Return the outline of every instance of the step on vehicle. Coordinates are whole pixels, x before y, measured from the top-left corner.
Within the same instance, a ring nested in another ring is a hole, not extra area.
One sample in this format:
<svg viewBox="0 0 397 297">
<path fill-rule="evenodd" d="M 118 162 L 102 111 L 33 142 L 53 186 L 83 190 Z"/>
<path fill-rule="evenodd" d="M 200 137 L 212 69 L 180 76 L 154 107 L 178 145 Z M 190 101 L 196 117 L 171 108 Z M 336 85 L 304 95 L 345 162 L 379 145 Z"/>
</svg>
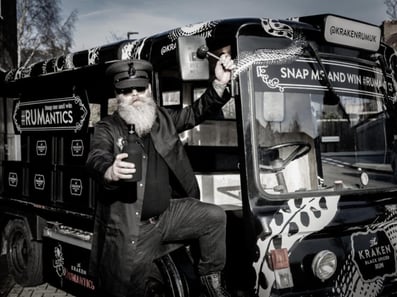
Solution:
<svg viewBox="0 0 397 297">
<path fill-rule="evenodd" d="M 65 55 L 7 72 L 1 83 L 2 108 L 0 129 L 5 150 L 2 162 L 0 209 L 1 242 L 12 274 L 19 285 L 30 286 L 46 281 L 76 296 L 88 296 L 95 292 L 95 284 L 88 270 L 97 184 L 86 174 L 84 166 L 93 129 L 101 118 L 113 112 L 115 101 L 111 86 L 104 76 L 106 67 L 118 60 L 145 59 L 154 64 L 153 91 L 159 105 L 175 109 L 192 103 L 204 90 L 214 74 L 210 72 L 220 53 L 229 52 L 236 63 L 230 87 L 232 98 L 221 112 L 197 127 L 180 135 L 200 184 L 202 200 L 223 206 L 227 214 L 227 264 L 224 271 L 226 286 L 233 296 L 344 296 L 395 296 L 397 289 L 397 196 L 394 141 L 396 137 L 396 52 L 382 42 L 381 27 L 340 16 L 326 14 L 279 20 L 264 18 L 226 19 L 195 24 L 140 39 L 123 41 Z M 166 287 L 166 296 L 198 296 L 197 276 L 192 265 L 192 249 L 188 244 L 157 261 Z"/>
</svg>

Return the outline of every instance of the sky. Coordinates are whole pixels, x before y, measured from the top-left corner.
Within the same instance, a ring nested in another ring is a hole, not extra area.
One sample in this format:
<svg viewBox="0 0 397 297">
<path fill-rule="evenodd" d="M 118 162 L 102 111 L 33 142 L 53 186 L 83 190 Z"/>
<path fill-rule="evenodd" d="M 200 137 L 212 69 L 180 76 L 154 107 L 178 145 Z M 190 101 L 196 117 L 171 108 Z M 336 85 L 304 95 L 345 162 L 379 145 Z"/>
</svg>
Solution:
<svg viewBox="0 0 397 297">
<path fill-rule="evenodd" d="M 66 18 L 73 10 L 77 10 L 78 15 L 73 36 L 75 41 L 71 51 L 78 51 L 107 44 L 120 39 L 127 39 L 128 32 L 139 32 L 131 38 L 140 38 L 188 25 L 206 21 L 240 17 L 265 17 L 277 19 L 316 14 L 331 13 L 379 25 L 390 17 L 386 13 L 386 6 L 383 0 L 228 0 L 198 0 L 194 1 L 188 0 L 62 0 L 62 13 Z"/>
</svg>

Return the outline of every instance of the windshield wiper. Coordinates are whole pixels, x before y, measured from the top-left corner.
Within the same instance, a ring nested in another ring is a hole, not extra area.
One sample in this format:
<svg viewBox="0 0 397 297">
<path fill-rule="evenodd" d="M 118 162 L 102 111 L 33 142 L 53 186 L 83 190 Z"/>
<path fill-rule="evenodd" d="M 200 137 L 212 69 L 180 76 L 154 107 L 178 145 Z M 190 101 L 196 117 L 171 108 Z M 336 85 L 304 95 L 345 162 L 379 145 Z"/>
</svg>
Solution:
<svg viewBox="0 0 397 297">
<path fill-rule="evenodd" d="M 327 88 L 329 92 L 330 96 L 324 98 L 324 103 L 327 101 L 330 105 L 338 104 L 338 106 L 341 110 L 343 117 L 347 118 L 350 123 L 350 121 L 349 117 L 344 107 L 341 102 L 339 95 L 337 94 L 331 81 L 329 78 L 328 72 L 325 67 L 320 56 L 319 56 L 318 52 L 313 46 L 311 42 L 307 42 L 307 47 L 312 55 L 316 60 L 321 70 L 320 77 Z"/>
</svg>

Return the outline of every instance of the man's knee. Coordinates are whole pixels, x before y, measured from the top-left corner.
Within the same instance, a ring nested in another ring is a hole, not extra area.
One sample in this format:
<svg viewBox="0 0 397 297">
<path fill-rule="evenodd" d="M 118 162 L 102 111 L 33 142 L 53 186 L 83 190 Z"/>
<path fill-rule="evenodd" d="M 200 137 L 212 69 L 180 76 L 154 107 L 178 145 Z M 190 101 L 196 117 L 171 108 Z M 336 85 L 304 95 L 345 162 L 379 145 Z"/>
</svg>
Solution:
<svg viewBox="0 0 397 297">
<path fill-rule="evenodd" d="M 226 214 L 225 212 L 220 206 L 211 204 L 207 204 L 207 210 L 206 210 L 209 220 L 213 223 L 224 225 L 226 224 Z"/>
</svg>

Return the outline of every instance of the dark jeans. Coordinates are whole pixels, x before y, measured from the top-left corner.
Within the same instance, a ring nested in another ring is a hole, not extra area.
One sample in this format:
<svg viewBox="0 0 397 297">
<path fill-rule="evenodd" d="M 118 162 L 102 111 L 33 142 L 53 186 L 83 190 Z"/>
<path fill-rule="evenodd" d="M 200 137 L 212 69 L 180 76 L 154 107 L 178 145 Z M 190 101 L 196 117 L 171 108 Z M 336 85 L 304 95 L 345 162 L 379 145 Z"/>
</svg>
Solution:
<svg viewBox="0 0 397 297">
<path fill-rule="evenodd" d="M 136 254 L 136 258 L 134 264 L 135 268 L 131 277 L 131 296 L 143 296 L 143 292 L 145 288 L 147 280 L 153 270 L 153 260 L 163 255 L 167 250 L 167 243 L 198 239 L 200 251 L 200 257 L 198 265 L 198 271 L 200 275 L 203 275 L 222 270 L 224 267 L 226 259 L 226 248 L 225 244 L 226 230 L 226 215 L 223 209 L 216 205 L 200 202 L 199 200 L 190 198 L 172 200 L 168 209 L 160 216 L 158 221 L 154 224 L 146 223 L 142 223 Z"/>
</svg>

